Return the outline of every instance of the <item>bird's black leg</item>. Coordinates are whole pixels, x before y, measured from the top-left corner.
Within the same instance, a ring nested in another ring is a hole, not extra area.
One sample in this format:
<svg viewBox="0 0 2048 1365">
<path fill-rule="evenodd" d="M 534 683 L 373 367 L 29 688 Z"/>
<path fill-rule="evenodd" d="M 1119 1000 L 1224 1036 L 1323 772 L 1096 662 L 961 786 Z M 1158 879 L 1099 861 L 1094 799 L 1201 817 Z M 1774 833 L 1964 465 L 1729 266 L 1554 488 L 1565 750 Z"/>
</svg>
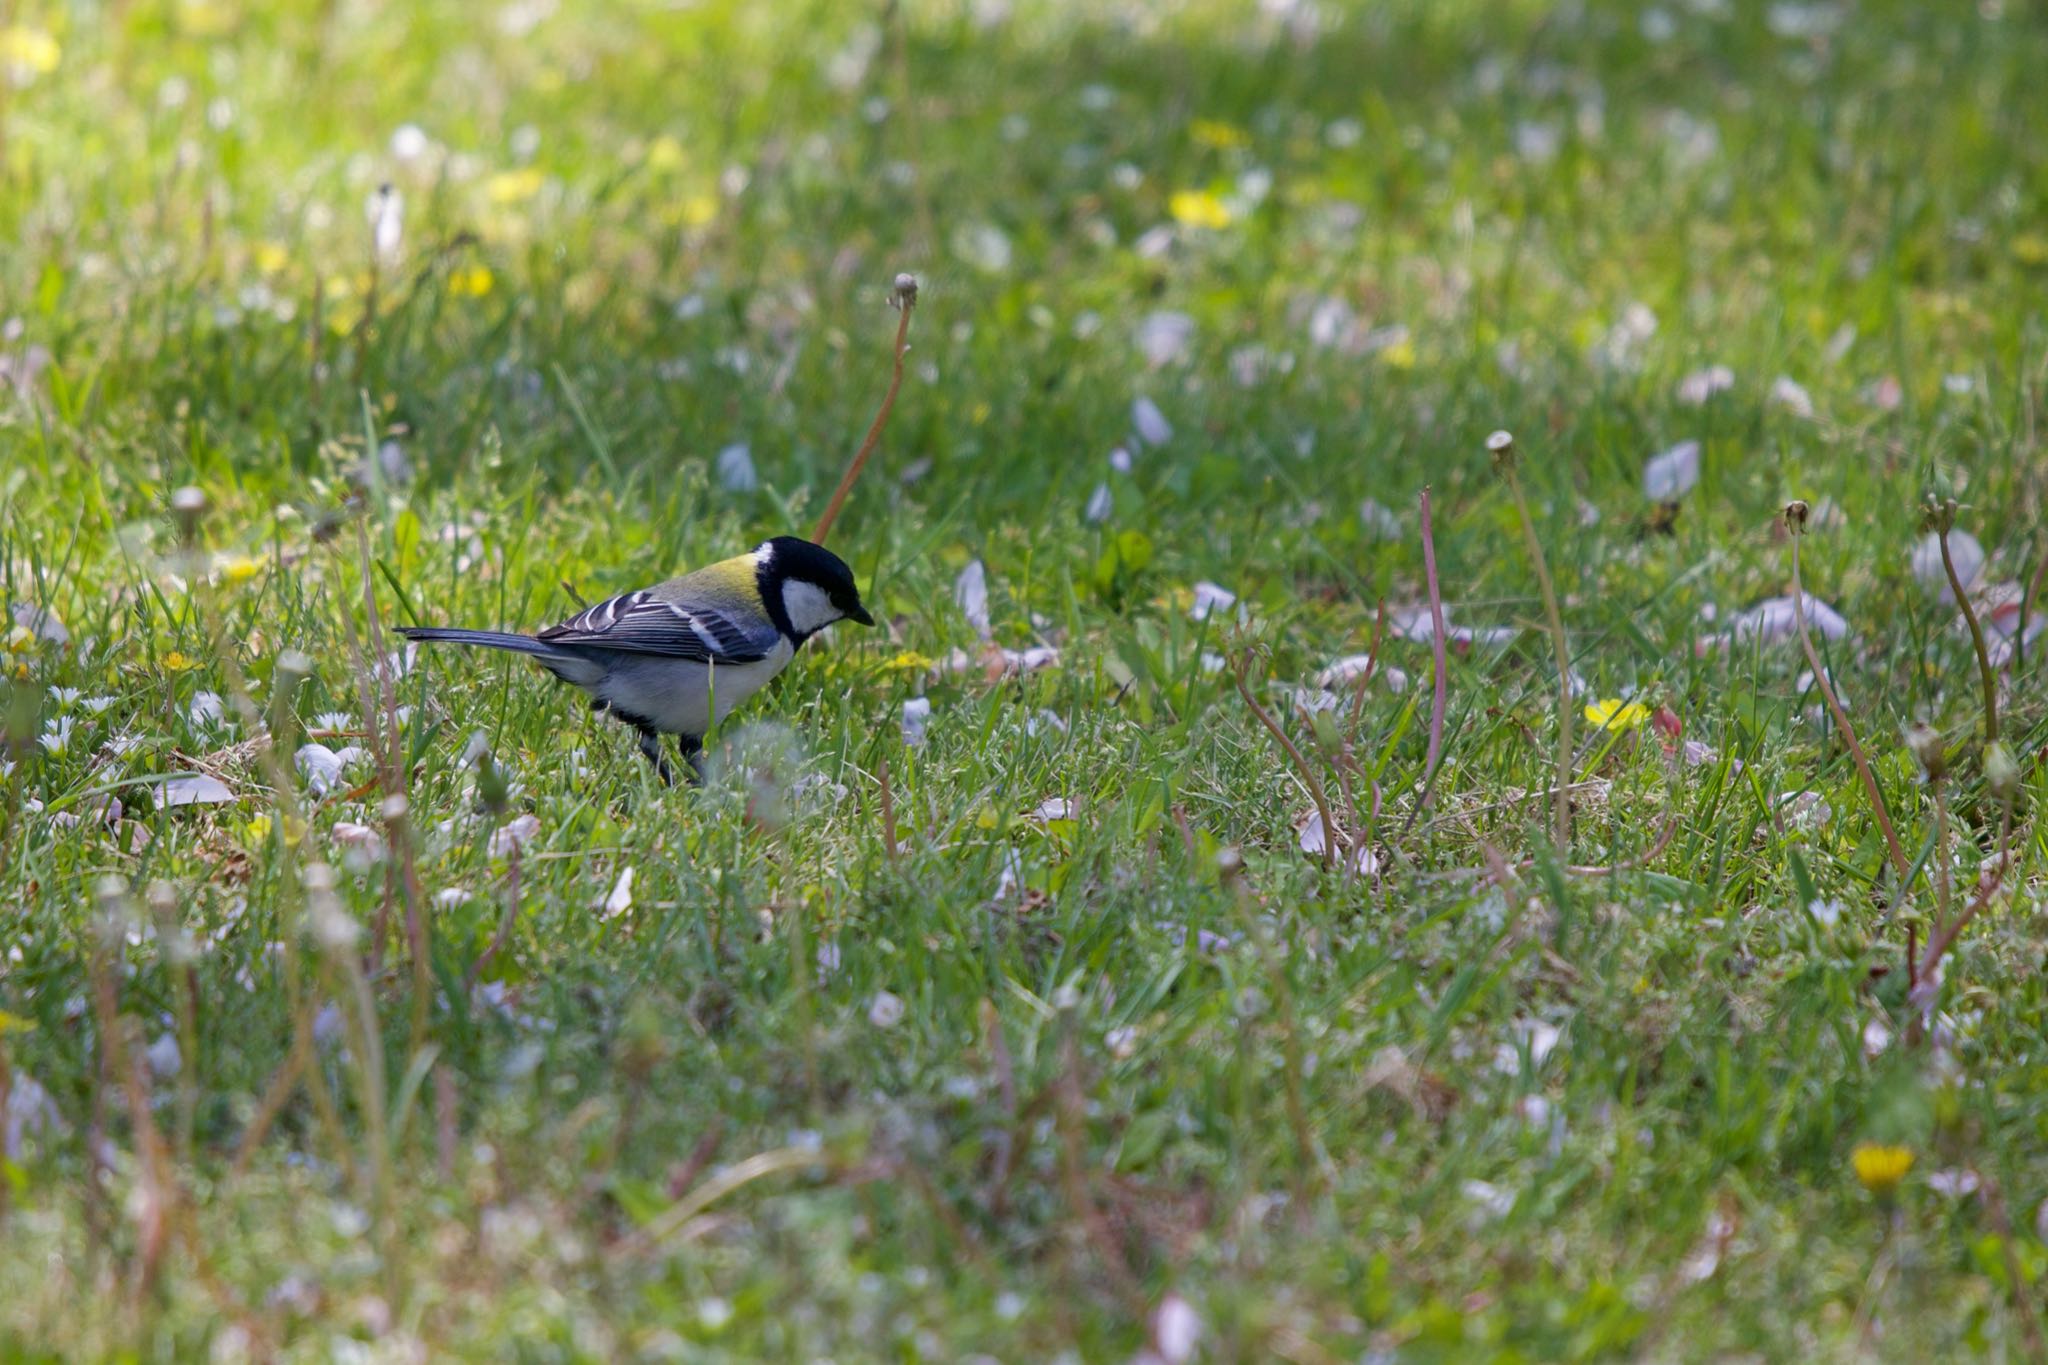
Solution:
<svg viewBox="0 0 2048 1365">
<path fill-rule="evenodd" d="M 683 758 L 691 770 L 693 785 L 702 785 L 704 778 L 704 772 L 702 759 L 703 745 L 700 737 L 680 733 L 677 738 L 678 746 Z"/>
<path fill-rule="evenodd" d="M 674 786 L 674 773 L 662 749 L 658 733 L 650 727 L 642 727 L 640 731 L 639 748 L 654 766 L 657 774 L 664 785 Z"/>
</svg>

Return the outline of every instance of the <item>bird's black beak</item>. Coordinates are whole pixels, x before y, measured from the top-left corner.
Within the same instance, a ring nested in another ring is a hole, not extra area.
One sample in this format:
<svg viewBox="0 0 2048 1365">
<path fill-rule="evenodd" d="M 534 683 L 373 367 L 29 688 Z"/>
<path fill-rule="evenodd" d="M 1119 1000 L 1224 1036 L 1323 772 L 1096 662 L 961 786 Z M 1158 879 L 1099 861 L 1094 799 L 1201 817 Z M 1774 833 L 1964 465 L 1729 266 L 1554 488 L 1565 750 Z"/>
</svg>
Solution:
<svg viewBox="0 0 2048 1365">
<path fill-rule="evenodd" d="M 866 607 L 857 603 L 846 614 L 847 619 L 852 620 L 862 625 L 871 627 L 875 625 L 874 619 Z"/>
</svg>

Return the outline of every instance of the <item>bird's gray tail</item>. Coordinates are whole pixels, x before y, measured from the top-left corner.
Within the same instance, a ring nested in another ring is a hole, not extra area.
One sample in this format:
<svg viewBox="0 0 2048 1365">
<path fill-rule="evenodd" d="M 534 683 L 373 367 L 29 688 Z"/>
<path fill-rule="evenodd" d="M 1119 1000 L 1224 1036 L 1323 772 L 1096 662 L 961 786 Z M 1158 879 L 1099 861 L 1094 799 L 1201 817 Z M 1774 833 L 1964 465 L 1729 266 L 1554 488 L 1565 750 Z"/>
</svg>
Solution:
<svg viewBox="0 0 2048 1365">
<path fill-rule="evenodd" d="M 455 643 L 515 652 L 545 659 L 562 657 L 560 651 L 530 636 L 509 632 L 454 628 L 418 627 L 401 627 L 398 632 L 411 641 Z"/>
</svg>

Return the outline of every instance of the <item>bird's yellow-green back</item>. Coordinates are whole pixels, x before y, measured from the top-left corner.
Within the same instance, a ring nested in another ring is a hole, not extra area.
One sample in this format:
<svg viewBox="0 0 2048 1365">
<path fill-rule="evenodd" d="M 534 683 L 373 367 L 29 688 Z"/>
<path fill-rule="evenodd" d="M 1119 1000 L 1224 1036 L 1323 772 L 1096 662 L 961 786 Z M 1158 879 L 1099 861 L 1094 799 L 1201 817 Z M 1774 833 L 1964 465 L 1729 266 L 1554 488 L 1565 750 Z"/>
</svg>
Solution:
<svg viewBox="0 0 2048 1365">
<path fill-rule="evenodd" d="M 651 590 L 652 597 L 665 602 L 690 602 L 726 612 L 742 611 L 757 612 L 760 607 L 756 555 L 750 552 L 708 565 L 661 584 Z"/>
</svg>

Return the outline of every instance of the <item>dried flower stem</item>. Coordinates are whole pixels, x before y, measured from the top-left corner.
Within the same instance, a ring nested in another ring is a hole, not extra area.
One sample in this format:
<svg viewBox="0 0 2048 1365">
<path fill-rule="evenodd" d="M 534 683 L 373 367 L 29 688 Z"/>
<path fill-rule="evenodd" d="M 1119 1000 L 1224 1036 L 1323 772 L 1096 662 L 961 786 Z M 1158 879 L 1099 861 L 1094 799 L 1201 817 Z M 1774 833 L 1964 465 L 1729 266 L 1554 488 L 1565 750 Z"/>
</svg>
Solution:
<svg viewBox="0 0 2048 1365">
<path fill-rule="evenodd" d="M 1799 552 L 1806 512 L 1805 503 L 1794 503 L 1788 507 L 1786 519 L 1791 535 L 1791 591 L 1795 628 L 1806 658 L 1838 732 L 1851 753 L 1885 842 L 1893 868 L 1902 889 L 1909 879 L 1911 866 L 1890 820 L 1883 797 L 1864 750 L 1830 682 L 1822 662 L 1812 642 L 1805 611 Z"/>
<path fill-rule="evenodd" d="M 1961 911 L 1931 931 L 1916 974 L 1911 977 L 1912 985 L 1932 977 L 1944 955 L 1964 928 L 1986 907 L 2002 886 L 2012 867 L 2014 808 L 2009 802 L 2004 809 L 2000 839 L 2000 864 L 1989 878 L 1981 881 L 1977 891 Z"/>
<path fill-rule="evenodd" d="M 1335 865 L 1339 831 L 1332 819 L 1328 797 L 1316 771 L 1274 718 L 1256 699 L 1247 685 L 1246 678 L 1252 655 L 1248 650 L 1239 660 L 1231 675 L 1237 691 L 1255 716 L 1282 746 L 1310 793 L 1322 823 L 1324 864 L 1327 868 Z"/>
<path fill-rule="evenodd" d="M 1420 494 L 1420 524 L 1427 590 L 1432 622 L 1433 694 L 1421 805 L 1427 804 L 1442 752 L 1447 698 L 1447 672 L 1446 621 L 1443 607 L 1434 545 L 1430 490 L 1426 485 Z"/>
<path fill-rule="evenodd" d="M 893 409 L 903 379 L 905 360 L 909 349 L 908 332 L 917 297 L 917 285 L 913 276 L 904 274 L 897 276 L 891 298 L 900 314 L 894 349 L 892 376 L 888 388 L 861 446 L 849 464 L 810 537 L 815 544 L 824 544 L 852 487 L 877 445 Z"/>
<path fill-rule="evenodd" d="M 1990 661 L 1984 635 L 1977 616 L 1956 570 L 1949 543 L 1949 530 L 1944 526 L 1937 533 L 1943 567 L 1953 594 L 1970 632 L 1979 669 L 1984 703 L 1984 737 L 1987 745 L 1997 742 L 1999 736 L 1997 710 L 1997 683 L 1996 672 Z"/>
<path fill-rule="evenodd" d="M 879 792 L 884 849 L 887 856 L 892 862 L 899 856 L 900 850 L 898 843 L 893 794 L 887 757 L 883 756 L 879 762 L 878 770 Z"/>
</svg>

